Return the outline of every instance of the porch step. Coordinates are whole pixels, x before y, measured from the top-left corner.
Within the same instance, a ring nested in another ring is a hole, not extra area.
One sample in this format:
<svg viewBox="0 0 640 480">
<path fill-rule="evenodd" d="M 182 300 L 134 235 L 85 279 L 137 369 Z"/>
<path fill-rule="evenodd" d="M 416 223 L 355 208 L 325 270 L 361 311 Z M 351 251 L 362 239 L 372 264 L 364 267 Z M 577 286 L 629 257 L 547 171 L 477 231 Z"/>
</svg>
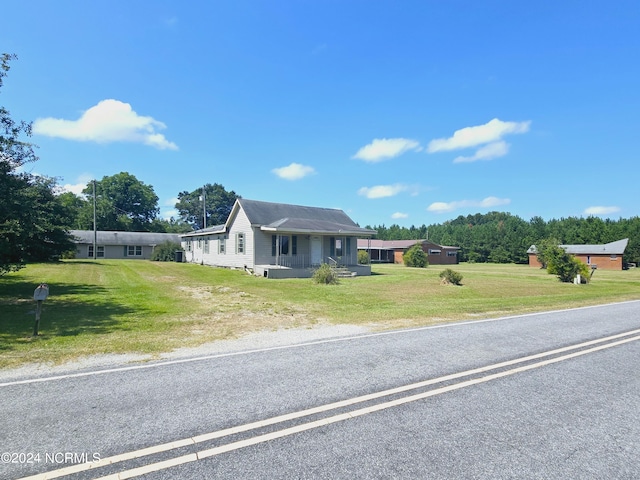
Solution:
<svg viewBox="0 0 640 480">
<path fill-rule="evenodd" d="M 350 271 L 348 268 L 344 267 L 334 267 L 334 271 L 335 271 L 338 278 L 348 278 L 357 276 L 357 273 L 355 272 Z"/>
</svg>

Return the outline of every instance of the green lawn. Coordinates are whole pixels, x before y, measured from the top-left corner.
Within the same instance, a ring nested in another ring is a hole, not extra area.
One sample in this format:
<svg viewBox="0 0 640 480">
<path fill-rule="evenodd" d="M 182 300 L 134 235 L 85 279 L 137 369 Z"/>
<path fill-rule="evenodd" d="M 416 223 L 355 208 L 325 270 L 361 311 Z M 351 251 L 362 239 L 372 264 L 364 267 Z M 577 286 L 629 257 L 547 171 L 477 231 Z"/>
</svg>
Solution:
<svg viewBox="0 0 640 480">
<path fill-rule="evenodd" d="M 613 302 L 640 298 L 640 269 L 625 271 L 596 271 L 590 285 L 562 284 L 544 271 L 521 265 L 463 264 L 453 267 L 464 276 L 461 287 L 441 285 L 438 275 L 445 267 L 431 266 L 425 269 L 412 269 L 396 265 L 374 265 L 372 276 L 347 279 L 334 286 L 315 285 L 311 280 L 272 280 L 250 276 L 242 272 L 185 264 L 125 260 L 97 261 L 70 260 L 54 264 L 37 264 L 0 278 L 0 369 L 36 361 L 57 363 L 96 353 L 139 353 L 156 355 L 180 347 L 193 346 L 258 330 L 312 326 L 319 323 L 346 323 L 368 325 L 378 329 L 397 328 Z M 50 284 L 50 298 L 44 303 L 39 336 L 32 339 L 35 307 L 32 297 L 35 288 L 41 281 Z"/>
</svg>

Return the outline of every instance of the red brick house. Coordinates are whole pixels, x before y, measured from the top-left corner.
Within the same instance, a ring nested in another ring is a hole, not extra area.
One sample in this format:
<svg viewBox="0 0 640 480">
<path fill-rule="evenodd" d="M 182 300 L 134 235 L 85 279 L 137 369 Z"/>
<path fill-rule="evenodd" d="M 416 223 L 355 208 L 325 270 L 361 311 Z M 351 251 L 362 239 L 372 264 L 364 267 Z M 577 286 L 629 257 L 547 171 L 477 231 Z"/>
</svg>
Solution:
<svg viewBox="0 0 640 480">
<path fill-rule="evenodd" d="M 558 245 L 568 253 L 573 255 L 588 265 L 599 269 L 618 270 L 623 270 L 623 255 L 629 240 L 628 238 L 601 245 Z M 529 265 L 533 267 L 541 268 L 542 266 L 538 260 L 536 246 L 532 245 L 527 252 L 529 259 Z"/>
<path fill-rule="evenodd" d="M 369 251 L 371 263 L 390 263 L 403 264 L 403 254 L 410 248 L 416 244 L 421 244 L 422 250 L 428 255 L 428 261 L 430 265 L 450 265 L 459 263 L 458 256 L 459 247 L 447 246 L 438 245 L 428 240 L 398 240 L 358 239 L 357 246 L 359 250 Z"/>
</svg>

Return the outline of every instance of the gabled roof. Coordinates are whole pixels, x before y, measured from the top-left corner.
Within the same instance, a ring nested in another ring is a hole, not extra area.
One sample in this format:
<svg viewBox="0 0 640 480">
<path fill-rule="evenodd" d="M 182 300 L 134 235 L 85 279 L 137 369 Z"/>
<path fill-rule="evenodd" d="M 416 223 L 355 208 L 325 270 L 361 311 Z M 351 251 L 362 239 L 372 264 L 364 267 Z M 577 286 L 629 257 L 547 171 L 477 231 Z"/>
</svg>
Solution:
<svg viewBox="0 0 640 480">
<path fill-rule="evenodd" d="M 277 232 L 317 234 L 340 234 L 369 236 L 374 235 L 376 231 L 359 227 L 344 211 L 337 209 L 324 208 L 258 201 L 241 198 L 237 199 L 222 231 L 226 231 L 241 207 L 252 226 L 265 231 Z M 195 231 L 192 235 L 199 233 Z"/>
<path fill-rule="evenodd" d="M 97 244 L 104 245 L 159 245 L 168 241 L 180 243 L 180 234 L 165 233 L 147 232 L 108 231 L 107 231 L 96 231 Z M 92 244 L 94 240 L 94 232 L 91 230 L 71 230 L 70 232 L 74 239 L 75 243 L 86 244 Z"/>
<path fill-rule="evenodd" d="M 237 202 L 242 207 L 252 225 L 274 228 L 282 228 L 286 225 L 292 228 L 325 231 L 336 231 L 341 230 L 362 231 L 369 235 L 374 234 L 375 231 L 361 228 L 343 211 L 339 209 L 324 208 L 258 201 L 238 198 Z"/>
<path fill-rule="evenodd" d="M 598 254 L 605 255 L 622 255 L 626 249 L 629 239 L 628 238 L 600 245 L 558 245 L 570 254 L 579 255 L 594 255 Z M 533 245 L 528 249 L 527 253 L 533 254 L 537 253 L 536 245 Z"/>
</svg>

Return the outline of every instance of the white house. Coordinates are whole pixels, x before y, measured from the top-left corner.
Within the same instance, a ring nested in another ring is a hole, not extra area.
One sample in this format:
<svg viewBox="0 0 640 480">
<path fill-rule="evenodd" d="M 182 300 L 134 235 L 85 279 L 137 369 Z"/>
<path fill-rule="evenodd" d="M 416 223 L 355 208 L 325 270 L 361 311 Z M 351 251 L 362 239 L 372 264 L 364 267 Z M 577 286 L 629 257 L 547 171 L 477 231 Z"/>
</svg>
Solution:
<svg viewBox="0 0 640 480">
<path fill-rule="evenodd" d="M 341 210 L 237 199 L 226 223 L 182 235 L 182 243 L 186 261 L 208 265 L 249 270 L 256 275 L 272 278 L 302 278 L 311 276 L 313 268 L 323 263 L 342 265 L 357 275 L 371 275 L 370 265 L 357 265 L 357 238 L 368 238 L 375 234 L 374 230 L 361 228 Z"/>
</svg>

